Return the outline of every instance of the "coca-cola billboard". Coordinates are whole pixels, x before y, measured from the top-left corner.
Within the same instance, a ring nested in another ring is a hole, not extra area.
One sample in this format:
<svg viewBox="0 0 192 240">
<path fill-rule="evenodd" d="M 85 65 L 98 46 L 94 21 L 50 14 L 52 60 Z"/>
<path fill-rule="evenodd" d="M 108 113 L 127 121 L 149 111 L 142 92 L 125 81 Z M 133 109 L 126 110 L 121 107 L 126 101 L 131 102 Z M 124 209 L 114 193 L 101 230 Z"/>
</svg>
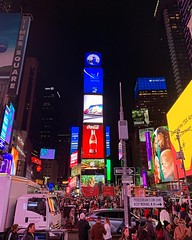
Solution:
<svg viewBox="0 0 192 240">
<path fill-rule="evenodd" d="M 82 158 L 104 158 L 104 142 L 103 129 L 103 125 L 95 124 L 86 124 L 88 125 L 83 125 L 83 132 L 82 151 Z"/>
</svg>

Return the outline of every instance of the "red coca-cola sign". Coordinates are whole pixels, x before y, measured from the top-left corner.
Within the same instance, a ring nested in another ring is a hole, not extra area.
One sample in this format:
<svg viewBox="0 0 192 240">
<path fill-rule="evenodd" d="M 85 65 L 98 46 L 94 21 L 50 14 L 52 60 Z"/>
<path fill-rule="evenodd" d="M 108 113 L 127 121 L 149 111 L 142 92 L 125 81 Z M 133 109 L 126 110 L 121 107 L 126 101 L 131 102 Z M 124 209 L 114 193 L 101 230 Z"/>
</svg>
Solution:
<svg viewBox="0 0 192 240">
<path fill-rule="evenodd" d="M 98 158 L 104 158 L 104 142 L 103 129 L 103 125 L 95 124 L 89 124 L 85 125 L 84 123 L 83 128 L 83 132 L 82 151 L 82 158 L 93 158 L 91 159 Z"/>
</svg>

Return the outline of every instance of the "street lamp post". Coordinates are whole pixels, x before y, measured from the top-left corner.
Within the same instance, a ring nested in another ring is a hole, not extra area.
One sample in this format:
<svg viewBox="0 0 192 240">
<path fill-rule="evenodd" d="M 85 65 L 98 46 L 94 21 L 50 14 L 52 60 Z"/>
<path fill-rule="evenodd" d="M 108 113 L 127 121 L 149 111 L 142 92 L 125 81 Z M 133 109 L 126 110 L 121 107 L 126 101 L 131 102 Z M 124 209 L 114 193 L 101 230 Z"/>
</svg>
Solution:
<svg viewBox="0 0 192 240">
<path fill-rule="evenodd" d="M 189 204 L 189 207 L 191 207 L 190 195 L 187 179 L 186 172 L 184 164 L 184 161 L 185 159 L 183 151 L 180 140 L 180 136 L 179 131 L 180 133 L 179 129 L 176 134 L 176 137 L 178 141 L 179 147 L 179 152 L 177 153 L 178 155 L 178 159 L 181 159 L 182 161 L 182 165 L 184 176 L 184 178 L 186 186 L 186 190 Z"/>
<path fill-rule="evenodd" d="M 122 159 L 124 164 L 123 165 L 123 172 L 122 176 L 123 188 L 123 192 L 124 210 L 124 216 L 125 226 L 129 227 L 129 218 L 128 205 L 127 186 L 126 182 L 127 176 L 127 166 L 126 147 L 126 142 L 124 141 L 128 140 L 128 132 L 127 121 L 124 120 L 124 116 L 122 103 L 122 99 L 121 82 L 120 84 L 120 120 L 118 121 L 118 125 L 119 139 L 122 143 Z"/>
</svg>

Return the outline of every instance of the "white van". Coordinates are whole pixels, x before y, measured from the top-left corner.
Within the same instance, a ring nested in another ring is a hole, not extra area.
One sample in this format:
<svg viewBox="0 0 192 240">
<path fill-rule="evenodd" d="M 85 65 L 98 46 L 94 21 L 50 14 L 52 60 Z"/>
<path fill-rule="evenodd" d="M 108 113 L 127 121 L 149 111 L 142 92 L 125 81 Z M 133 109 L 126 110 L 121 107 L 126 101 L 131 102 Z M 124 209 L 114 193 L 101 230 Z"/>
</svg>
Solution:
<svg viewBox="0 0 192 240">
<path fill-rule="evenodd" d="M 61 215 L 56 195 L 48 194 L 27 194 L 18 198 L 18 200 L 16 206 L 14 221 L 14 223 L 19 225 L 19 228 L 24 228 L 26 229 L 30 222 L 31 223 L 35 223 L 36 230 L 45 230 L 60 229 L 61 225 Z"/>
</svg>

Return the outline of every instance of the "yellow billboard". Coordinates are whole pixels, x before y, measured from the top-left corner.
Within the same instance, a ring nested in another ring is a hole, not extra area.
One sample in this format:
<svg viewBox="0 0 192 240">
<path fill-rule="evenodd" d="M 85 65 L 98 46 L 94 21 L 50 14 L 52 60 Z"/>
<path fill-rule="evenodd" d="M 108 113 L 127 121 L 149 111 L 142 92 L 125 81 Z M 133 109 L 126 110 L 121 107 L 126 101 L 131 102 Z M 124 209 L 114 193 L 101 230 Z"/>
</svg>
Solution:
<svg viewBox="0 0 192 240">
<path fill-rule="evenodd" d="M 176 159 L 176 152 L 180 152 L 178 139 L 177 137 L 177 133 L 179 133 L 179 136 L 181 145 L 184 155 L 185 161 L 184 159 L 184 164 L 187 176 L 188 176 L 192 175 L 192 106 L 192 81 L 191 81 L 174 104 L 167 114 L 167 118 L 170 135 L 170 137 L 173 149 L 174 154 L 175 170 L 175 176 L 177 176 L 177 178 L 181 178 L 184 176 L 181 161 Z"/>
</svg>

